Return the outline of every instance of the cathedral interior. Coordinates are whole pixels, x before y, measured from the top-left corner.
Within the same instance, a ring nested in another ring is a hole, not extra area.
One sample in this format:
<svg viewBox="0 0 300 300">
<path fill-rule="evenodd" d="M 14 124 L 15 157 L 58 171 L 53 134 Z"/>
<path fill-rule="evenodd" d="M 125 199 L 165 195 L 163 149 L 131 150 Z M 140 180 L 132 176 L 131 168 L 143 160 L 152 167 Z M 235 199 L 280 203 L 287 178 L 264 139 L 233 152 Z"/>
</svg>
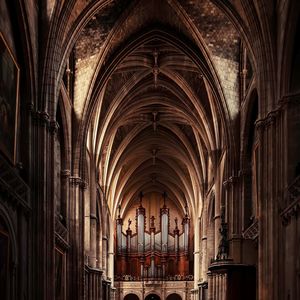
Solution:
<svg viewBox="0 0 300 300">
<path fill-rule="evenodd" d="M 0 300 L 9 300 L 300 300 L 300 0 L 0 0 Z"/>
</svg>

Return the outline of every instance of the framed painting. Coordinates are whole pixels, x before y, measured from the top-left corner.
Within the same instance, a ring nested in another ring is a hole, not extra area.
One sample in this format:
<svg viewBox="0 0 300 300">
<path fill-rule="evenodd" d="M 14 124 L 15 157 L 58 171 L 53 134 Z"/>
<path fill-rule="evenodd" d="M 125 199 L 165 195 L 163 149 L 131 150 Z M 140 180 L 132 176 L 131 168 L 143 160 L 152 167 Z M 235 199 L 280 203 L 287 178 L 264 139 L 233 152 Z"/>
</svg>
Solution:
<svg viewBox="0 0 300 300">
<path fill-rule="evenodd" d="M 13 54 L 8 45 L 2 33 L 0 31 L 0 150 L 14 165 L 16 162 L 16 149 L 18 116 L 19 100 L 19 75 L 20 71 Z"/>
</svg>

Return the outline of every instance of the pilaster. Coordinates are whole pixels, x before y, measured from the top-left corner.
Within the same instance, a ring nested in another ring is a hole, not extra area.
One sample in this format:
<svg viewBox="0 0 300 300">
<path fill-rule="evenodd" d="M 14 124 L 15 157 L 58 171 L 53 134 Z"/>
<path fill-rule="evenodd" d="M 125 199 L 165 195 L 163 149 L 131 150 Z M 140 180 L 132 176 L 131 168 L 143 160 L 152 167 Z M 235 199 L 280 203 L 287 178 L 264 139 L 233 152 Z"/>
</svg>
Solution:
<svg viewBox="0 0 300 300">
<path fill-rule="evenodd" d="M 281 132 L 281 110 L 275 110 L 269 113 L 267 117 L 256 122 L 256 129 L 258 133 L 258 163 L 259 167 L 258 172 L 258 226 L 259 230 L 258 247 L 258 264 L 259 268 L 258 273 L 259 281 L 259 299 L 271 299 L 275 300 L 279 299 L 279 279 L 278 275 L 279 271 L 278 266 L 279 236 L 278 219 L 278 206 L 282 179 L 280 171 L 282 167 L 282 152 L 281 145 L 282 141 Z"/>
<path fill-rule="evenodd" d="M 56 128 L 56 122 L 51 122 L 47 112 L 36 111 L 32 111 L 33 132 L 32 133 L 32 159 L 33 176 L 34 206 L 33 208 L 36 213 L 34 220 L 34 227 L 37 233 L 35 244 L 36 250 L 34 257 L 34 263 L 38 270 L 34 281 L 40 288 L 37 292 L 37 299 L 52 299 L 55 297 L 54 293 L 55 289 L 54 282 L 55 271 L 54 266 L 55 228 L 55 213 L 53 177 L 54 171 L 53 159 L 54 153 L 53 138 Z"/>
<path fill-rule="evenodd" d="M 84 282 L 84 249 L 83 245 L 84 241 L 84 236 L 83 232 L 84 224 L 83 203 L 84 195 L 84 191 L 86 187 L 86 183 L 79 177 L 75 176 L 70 176 L 70 208 L 69 212 L 70 226 L 69 230 L 71 247 L 69 251 L 69 271 L 72 276 L 70 283 L 70 299 L 82 299 L 83 297 L 84 290 L 83 286 Z"/>
<path fill-rule="evenodd" d="M 227 210 L 225 213 L 225 219 L 228 223 L 228 230 L 229 252 L 229 256 L 237 263 L 241 263 L 241 241 L 242 237 L 241 230 L 242 221 L 241 219 L 242 215 L 241 210 L 242 207 L 240 202 L 240 192 L 239 177 L 234 175 L 226 180 L 223 184 L 225 188 L 226 192 L 227 200 Z"/>
</svg>

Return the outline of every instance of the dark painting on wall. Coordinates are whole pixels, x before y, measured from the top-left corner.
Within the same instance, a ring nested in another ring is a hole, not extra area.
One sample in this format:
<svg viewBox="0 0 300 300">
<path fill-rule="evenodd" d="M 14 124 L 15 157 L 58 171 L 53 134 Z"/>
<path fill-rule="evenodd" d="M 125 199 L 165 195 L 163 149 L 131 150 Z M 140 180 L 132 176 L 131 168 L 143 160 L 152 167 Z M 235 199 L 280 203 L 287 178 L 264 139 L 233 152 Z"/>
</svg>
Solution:
<svg viewBox="0 0 300 300">
<path fill-rule="evenodd" d="M 8 276 L 9 256 L 9 238 L 7 234 L 1 231 L 0 232 L 0 294 L 4 297 L 0 299 L 6 299 L 7 295 L 8 287 L 7 288 L 8 282 Z"/>
<path fill-rule="evenodd" d="M 16 138 L 18 118 L 18 100 L 19 78 L 19 68 L 13 55 L 10 49 L 1 32 L 0 33 L 0 151 L 15 164 L 16 154 Z"/>
</svg>

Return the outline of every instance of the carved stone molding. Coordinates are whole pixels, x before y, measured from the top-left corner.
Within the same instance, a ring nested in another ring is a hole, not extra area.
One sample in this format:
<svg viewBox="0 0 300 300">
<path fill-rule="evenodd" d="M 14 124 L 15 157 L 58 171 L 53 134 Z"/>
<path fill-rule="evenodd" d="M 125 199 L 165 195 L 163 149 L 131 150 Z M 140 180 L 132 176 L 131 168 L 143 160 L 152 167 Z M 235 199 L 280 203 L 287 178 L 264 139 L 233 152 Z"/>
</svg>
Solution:
<svg viewBox="0 0 300 300">
<path fill-rule="evenodd" d="M 95 220 L 98 221 L 98 219 L 96 215 L 94 214 L 90 214 L 90 218 L 91 220 Z"/>
<path fill-rule="evenodd" d="M 283 96 L 279 102 L 280 107 L 281 109 L 285 109 L 285 107 L 289 104 L 300 104 L 300 93 L 296 93 L 294 94 L 290 94 Z"/>
<path fill-rule="evenodd" d="M 199 283 L 198 286 L 203 289 L 208 289 L 208 282 L 204 281 L 206 282 Z"/>
<path fill-rule="evenodd" d="M 79 185 L 81 182 L 82 181 L 80 177 L 70 176 L 69 181 L 70 179 L 70 184 L 73 185 Z"/>
<path fill-rule="evenodd" d="M 87 186 L 86 182 L 79 177 L 73 176 L 71 176 L 69 177 L 70 183 L 73 186 L 78 186 L 82 189 L 86 189 L 87 187 Z"/>
<path fill-rule="evenodd" d="M 64 169 L 66 170 L 62 170 L 61 173 L 61 177 L 65 179 L 70 177 L 71 173 L 70 170 Z"/>
<path fill-rule="evenodd" d="M 28 102 L 30 103 L 27 103 L 27 107 L 28 111 L 32 114 L 34 110 L 34 104 L 32 102 Z"/>
<path fill-rule="evenodd" d="M 280 215 L 282 219 L 282 224 L 285 226 L 289 225 L 293 217 L 297 218 L 299 214 L 300 210 L 300 198 L 299 198 L 292 203 L 285 209 L 282 211 Z"/>
<path fill-rule="evenodd" d="M 49 124 L 49 129 L 50 133 L 54 135 L 58 132 L 59 126 L 59 125 L 57 121 L 50 121 Z"/>
<path fill-rule="evenodd" d="M 286 193 L 286 200 L 288 204 L 290 204 L 294 202 L 294 201 L 298 199 L 299 201 L 300 195 L 300 176 L 298 176 L 287 189 L 285 195 Z"/>
<path fill-rule="evenodd" d="M 60 247 L 61 249 L 66 250 L 70 248 L 70 246 L 60 235 L 55 232 L 55 241 L 56 245 Z"/>
<path fill-rule="evenodd" d="M 257 130 L 261 130 L 273 124 L 280 115 L 281 113 L 281 108 L 278 108 L 274 110 L 269 112 L 266 117 L 259 119 L 255 122 L 255 126 Z"/>
<path fill-rule="evenodd" d="M 285 193 L 285 201 L 287 206 L 281 211 L 280 215 L 282 219 L 282 223 L 285 227 L 286 226 L 290 223 L 292 217 L 298 217 L 298 215 L 300 208 L 300 176 L 299 176 L 295 178 L 295 179 L 286 190 Z"/>
<path fill-rule="evenodd" d="M 58 217 L 56 217 L 55 222 L 55 232 L 59 234 L 63 239 L 67 241 L 68 235 L 68 231 L 66 227 L 61 223 Z"/>
<path fill-rule="evenodd" d="M 48 113 L 46 112 L 37 111 L 31 110 L 31 111 L 33 122 L 36 126 L 39 126 L 47 128 L 52 135 L 56 134 L 59 128 L 59 125 L 57 121 L 55 120 L 50 120 L 50 117 Z"/>
<path fill-rule="evenodd" d="M 86 264 L 85 265 L 85 270 L 89 273 L 98 274 L 100 277 L 103 273 L 103 270 L 97 268 L 93 268 Z"/>
<path fill-rule="evenodd" d="M 257 238 L 259 234 L 259 229 L 258 220 L 255 220 L 243 233 L 242 235 L 244 239 L 249 239 L 253 240 L 257 239 Z"/>
<path fill-rule="evenodd" d="M 21 206 L 23 210 L 28 214 L 31 210 L 29 199 L 29 188 L 27 185 L 16 172 L 5 160 L 5 159 L 0 156 L 0 191 L 4 194 L 4 198 L 8 203 L 10 205 L 15 208 Z"/>
<path fill-rule="evenodd" d="M 300 104 L 300 93 L 295 93 L 297 94 L 292 94 L 283 96 L 279 102 L 279 104 L 277 108 L 269 112 L 266 117 L 260 119 L 255 122 L 256 129 L 260 130 L 264 128 L 273 124 L 274 122 L 288 106 L 290 104 Z"/>
<path fill-rule="evenodd" d="M 35 125 L 44 127 L 48 127 L 50 122 L 50 118 L 48 113 L 46 112 L 36 111 L 32 111 L 32 117 Z"/>
</svg>

